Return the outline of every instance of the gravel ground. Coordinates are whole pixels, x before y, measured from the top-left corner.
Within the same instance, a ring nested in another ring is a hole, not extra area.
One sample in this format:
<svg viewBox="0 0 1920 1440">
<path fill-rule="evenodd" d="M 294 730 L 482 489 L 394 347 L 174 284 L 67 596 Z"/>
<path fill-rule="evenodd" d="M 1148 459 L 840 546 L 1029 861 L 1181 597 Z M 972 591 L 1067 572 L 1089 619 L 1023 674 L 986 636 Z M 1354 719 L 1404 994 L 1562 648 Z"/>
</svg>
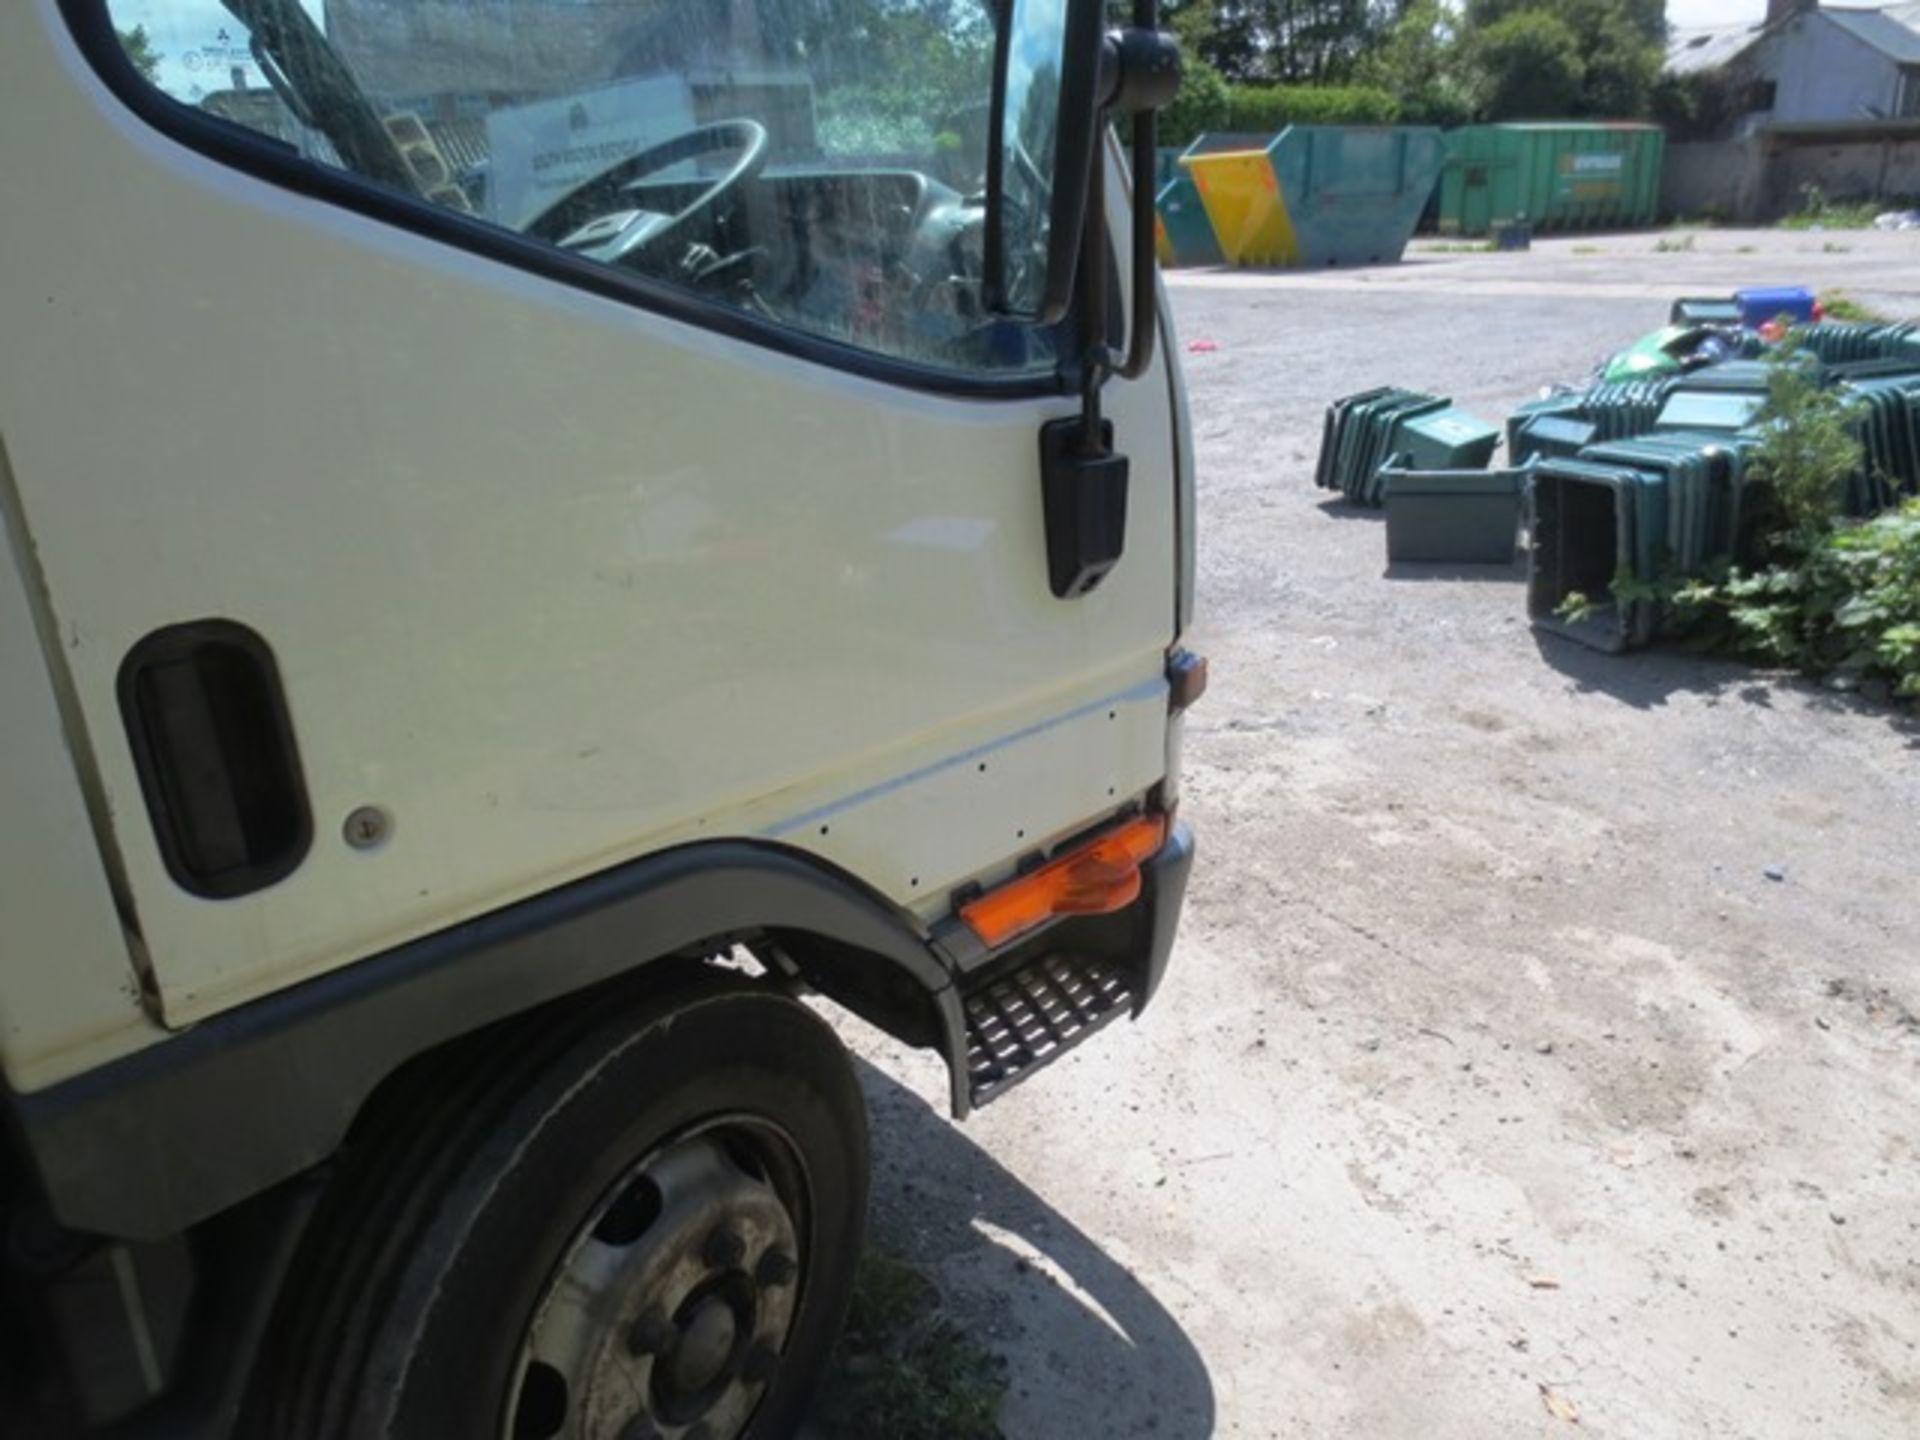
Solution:
<svg viewBox="0 0 1920 1440">
<path fill-rule="evenodd" d="M 1386 380 L 1444 391 L 1490 418 L 1663 321 L 1671 295 L 1804 279 L 1920 319 L 1920 235 L 1785 235 L 1711 231 L 1688 252 L 1655 253 L 1656 235 L 1549 242 L 1522 256 L 1419 254 L 1400 268 L 1312 275 L 1182 274 L 1169 284 L 1185 353 L 1201 467 L 1200 622 L 1191 640 L 1213 660 L 1213 690 L 1189 721 L 1185 799 L 1202 851 L 1172 972 L 1157 1004 L 956 1130 L 940 1117 L 944 1078 L 926 1057 L 862 1036 L 876 1141 L 875 1237 L 921 1264 L 1008 1365 L 1007 1440 L 1137 1436 L 1519 1437 L 1579 1433 L 1612 1437 L 1896 1437 L 1920 1433 L 1920 730 L 1910 717 L 1735 664 L 1663 652 L 1608 659 L 1530 632 L 1518 573 L 1386 578 L 1380 521 L 1330 504 L 1310 483 L 1322 408 L 1331 397 Z"/>
</svg>

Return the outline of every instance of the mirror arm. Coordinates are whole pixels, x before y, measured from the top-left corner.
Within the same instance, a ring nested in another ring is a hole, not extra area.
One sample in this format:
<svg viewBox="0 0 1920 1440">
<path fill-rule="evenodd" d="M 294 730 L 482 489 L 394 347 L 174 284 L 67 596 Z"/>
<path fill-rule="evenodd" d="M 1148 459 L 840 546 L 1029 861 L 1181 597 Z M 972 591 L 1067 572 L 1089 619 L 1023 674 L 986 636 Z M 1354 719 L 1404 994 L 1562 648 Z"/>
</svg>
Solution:
<svg viewBox="0 0 1920 1440">
<path fill-rule="evenodd" d="M 1180 62 L 1176 40 L 1158 28 L 1157 0 L 1135 0 L 1133 25 L 1105 37 L 1100 64 L 1097 134 L 1103 139 L 1106 119 L 1131 114 L 1130 332 L 1124 358 L 1117 358 L 1106 340 L 1109 262 L 1104 204 L 1106 153 L 1101 142 L 1091 147 L 1084 228 L 1079 263 L 1087 320 L 1083 388 L 1083 421 L 1086 435 L 1099 435 L 1097 390 L 1109 376 L 1133 380 L 1144 373 L 1153 359 L 1158 307 L 1155 264 L 1153 175 L 1158 111 L 1171 101 L 1179 86 Z"/>
<path fill-rule="evenodd" d="M 1102 437 L 1101 391 L 1112 370 L 1112 354 L 1108 337 L 1110 269 L 1107 256 L 1108 234 L 1104 219 L 1105 195 L 1105 156 L 1096 144 L 1086 186 L 1086 220 L 1081 232 L 1078 265 L 1082 323 L 1081 408 L 1080 447 L 1082 454 L 1092 454 L 1105 443 Z"/>
<path fill-rule="evenodd" d="M 1130 305 L 1131 323 L 1126 357 L 1114 373 L 1127 380 L 1138 378 L 1151 364 L 1158 325 L 1153 212 L 1149 207 L 1144 218 L 1137 200 L 1132 208 L 1130 275 Z M 1148 196 L 1151 208 L 1156 126 L 1153 111 L 1136 113 L 1129 165 L 1134 192 Z"/>
<path fill-rule="evenodd" d="M 1133 124 L 1129 161 L 1131 175 L 1130 336 L 1125 360 L 1112 372 L 1125 379 L 1137 379 L 1151 364 L 1158 319 L 1154 232 L 1156 214 L 1152 182 L 1157 136 L 1156 113 L 1170 103 L 1177 92 L 1182 71 L 1175 37 L 1159 29 L 1157 0 L 1134 0 L 1132 25 L 1107 39 L 1116 61 L 1111 68 L 1115 81 L 1105 107 L 1113 114 L 1132 114 Z"/>
</svg>

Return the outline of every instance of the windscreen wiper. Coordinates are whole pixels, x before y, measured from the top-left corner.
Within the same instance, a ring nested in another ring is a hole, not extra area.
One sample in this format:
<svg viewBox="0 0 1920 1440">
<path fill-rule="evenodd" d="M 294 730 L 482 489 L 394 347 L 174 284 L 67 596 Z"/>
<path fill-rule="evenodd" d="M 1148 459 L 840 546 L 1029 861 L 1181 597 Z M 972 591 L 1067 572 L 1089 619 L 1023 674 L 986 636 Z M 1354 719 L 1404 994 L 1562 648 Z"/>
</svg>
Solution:
<svg viewBox="0 0 1920 1440">
<path fill-rule="evenodd" d="M 422 189 L 381 118 L 340 55 L 297 0 L 221 0 L 226 9 L 250 31 L 254 50 L 272 62 L 261 67 L 276 94 L 285 85 L 298 97 L 298 105 L 289 103 L 296 116 L 325 134 L 350 170 L 417 195 Z"/>
</svg>

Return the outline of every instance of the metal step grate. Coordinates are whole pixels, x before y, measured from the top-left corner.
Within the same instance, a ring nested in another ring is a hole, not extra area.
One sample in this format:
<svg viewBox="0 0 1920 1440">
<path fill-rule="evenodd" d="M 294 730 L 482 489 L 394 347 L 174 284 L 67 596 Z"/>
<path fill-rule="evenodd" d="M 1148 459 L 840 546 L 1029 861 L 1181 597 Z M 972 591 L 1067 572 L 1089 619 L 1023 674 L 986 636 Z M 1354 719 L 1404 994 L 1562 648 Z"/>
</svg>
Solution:
<svg viewBox="0 0 1920 1440">
<path fill-rule="evenodd" d="M 1124 972 L 1097 960 L 1076 960 L 1060 955 L 1045 955 L 963 997 L 968 1037 L 968 1080 L 973 1105 L 980 1106 L 1025 1079 L 1132 1008 L 1132 993 Z"/>
</svg>

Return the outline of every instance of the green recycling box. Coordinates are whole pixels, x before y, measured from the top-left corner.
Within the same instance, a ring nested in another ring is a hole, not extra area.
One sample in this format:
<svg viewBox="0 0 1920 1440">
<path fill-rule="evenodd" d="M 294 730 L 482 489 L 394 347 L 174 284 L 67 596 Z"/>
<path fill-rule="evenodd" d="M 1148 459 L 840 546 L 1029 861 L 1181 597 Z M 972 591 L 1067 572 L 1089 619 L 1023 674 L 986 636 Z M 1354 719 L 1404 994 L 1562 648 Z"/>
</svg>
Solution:
<svg viewBox="0 0 1920 1440">
<path fill-rule="evenodd" d="M 1526 468 L 1497 470 L 1425 470 L 1404 468 L 1405 456 L 1396 456 L 1380 473 L 1385 492 L 1387 556 L 1390 563 L 1513 564 L 1528 476 Z"/>
<path fill-rule="evenodd" d="M 1409 468 L 1419 470 L 1471 470 L 1486 467 L 1501 439 L 1501 428 L 1457 408 L 1450 407 L 1442 411 L 1406 417 L 1397 423 L 1388 444 L 1393 453 L 1406 456 Z"/>
</svg>

